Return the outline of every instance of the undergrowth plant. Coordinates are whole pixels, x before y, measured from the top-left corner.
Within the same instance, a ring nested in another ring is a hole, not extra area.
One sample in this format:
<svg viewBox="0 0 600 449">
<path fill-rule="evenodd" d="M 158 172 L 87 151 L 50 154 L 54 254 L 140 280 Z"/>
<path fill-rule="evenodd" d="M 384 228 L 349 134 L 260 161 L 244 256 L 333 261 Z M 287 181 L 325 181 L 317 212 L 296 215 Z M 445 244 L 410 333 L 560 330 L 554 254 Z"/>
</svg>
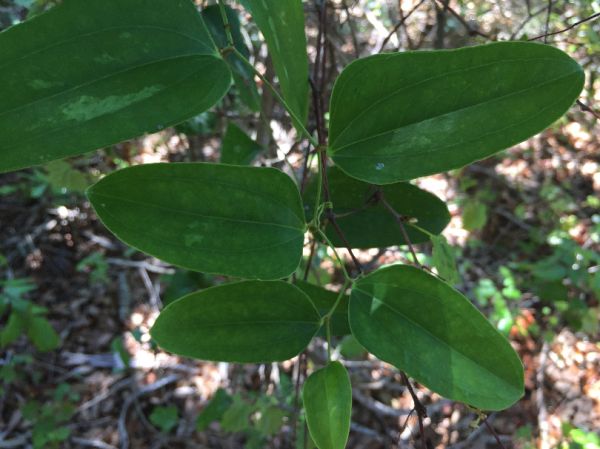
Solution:
<svg viewBox="0 0 600 449">
<path fill-rule="evenodd" d="M 306 158 L 316 158 L 316 170 L 304 184 L 277 169 L 224 163 L 180 163 L 133 166 L 109 174 L 87 190 L 87 196 L 106 227 L 125 243 L 174 265 L 193 271 L 228 276 L 231 282 L 184 296 L 165 307 L 151 330 L 152 337 L 164 350 L 198 359 L 245 363 L 277 362 L 296 357 L 319 335 L 331 346 L 332 337 L 351 334 L 368 352 L 399 369 L 411 393 L 407 375 L 443 396 L 481 410 L 503 410 L 517 401 L 524 392 L 523 364 L 504 336 L 451 284 L 415 259 L 413 265 L 395 264 L 364 272 L 354 249 L 404 245 L 415 256 L 412 244 L 433 240 L 438 247 L 436 259 L 449 278 L 457 276 L 440 235 L 450 218 L 443 201 L 410 183 L 414 179 L 459 168 L 525 140 L 558 120 L 576 100 L 584 83 L 583 69 L 561 50 L 533 42 L 500 42 L 454 50 L 378 54 L 353 61 L 339 74 L 326 108 L 322 20 L 317 41 L 317 57 L 310 75 L 302 0 L 241 0 L 265 38 L 280 88 L 275 88 L 249 60 L 236 11 L 222 1 L 199 12 L 190 0 L 64 0 L 59 6 L 0 34 L 0 171 L 16 170 L 79 154 L 170 127 L 199 114 L 215 105 L 233 86 L 250 112 L 261 108 L 257 77 L 287 112 L 300 140 L 309 145 Z M 348 372 L 328 351 L 329 363 L 306 379 L 303 397 L 308 427 L 315 444 L 322 449 L 344 448 L 350 429 L 352 393 Z M 346 281 L 337 295 L 302 280 L 300 265 L 307 234 L 310 241 L 327 245 L 336 253 Z M 226 160 L 238 164 L 250 163 L 257 148 L 237 128 L 228 128 Z M 354 267 L 345 265 L 339 252 L 348 251 Z M 427 413 L 413 393 L 419 419 Z M 315 131 L 309 132 L 309 104 Z"/>
</svg>

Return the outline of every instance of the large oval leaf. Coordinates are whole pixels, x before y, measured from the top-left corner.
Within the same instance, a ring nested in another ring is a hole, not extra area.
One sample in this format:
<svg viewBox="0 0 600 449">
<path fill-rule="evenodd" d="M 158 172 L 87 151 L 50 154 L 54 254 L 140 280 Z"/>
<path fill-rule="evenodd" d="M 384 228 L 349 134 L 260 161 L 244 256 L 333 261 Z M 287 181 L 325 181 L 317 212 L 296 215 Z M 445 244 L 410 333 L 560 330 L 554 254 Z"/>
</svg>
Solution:
<svg viewBox="0 0 600 449">
<path fill-rule="evenodd" d="M 228 90 L 231 78 L 229 69 L 219 55 L 199 14 L 190 0 L 155 0 L 150 4 L 145 0 L 67 0 L 45 14 L 0 33 L 0 141 L 0 171 L 12 170 L 86 152 L 175 124 L 199 113 L 216 103 Z"/>
<path fill-rule="evenodd" d="M 308 344 L 319 328 L 320 316 L 309 298 L 293 285 L 282 281 L 245 281 L 211 288 L 184 297 L 172 303 L 163 310 L 151 330 L 152 337 L 162 348 L 180 355 L 207 360 L 246 363 L 261 363 L 287 360 L 301 352 Z"/>
<path fill-rule="evenodd" d="M 352 400 L 352 390 L 348 372 L 340 362 L 333 362 L 325 367 L 311 374 L 306 381 L 303 390 L 303 402 L 306 413 L 307 424 L 312 438 L 319 449 L 344 449 L 349 436 Z"/>
<path fill-rule="evenodd" d="M 326 315 L 336 303 L 339 293 L 331 291 L 319 286 L 301 280 L 297 280 L 295 285 L 310 297 L 310 298 L 322 317 Z M 332 336 L 344 336 L 350 334 L 350 330 L 348 320 L 348 313 L 349 295 L 344 295 L 331 317 L 330 328 Z M 326 330 L 324 325 L 319 332 L 319 336 L 326 337 Z"/>
<path fill-rule="evenodd" d="M 214 164 L 196 163 L 192 164 L 152 164 L 132 167 L 110 174 L 88 190 L 88 196 L 100 218 L 110 231 L 126 243 L 165 261 L 191 270 L 256 279 L 278 279 L 289 275 L 296 269 L 301 258 L 305 226 L 299 193 L 291 178 L 277 170 L 269 168 L 243 167 Z"/>
<path fill-rule="evenodd" d="M 351 176 L 376 184 L 387 184 L 457 168 L 486 157 L 522 141 L 546 128 L 561 116 L 573 103 L 583 87 L 584 75 L 582 68 L 562 51 L 542 44 L 519 42 L 503 42 L 448 51 L 427 51 L 376 55 L 355 61 L 344 70 L 336 82 L 331 101 L 330 153 L 337 164 Z"/>
<path fill-rule="evenodd" d="M 329 188 L 337 222 L 352 248 L 365 248 L 384 247 L 407 244 L 394 217 L 375 196 L 377 187 L 350 177 L 337 168 L 333 167 L 328 170 Z M 421 243 L 429 240 L 429 236 L 416 228 L 413 224 L 433 234 L 439 234 L 449 222 L 450 216 L 445 203 L 434 195 L 408 183 L 398 183 L 379 187 L 388 203 L 399 213 L 408 218 L 405 228 L 412 243 Z M 317 183 L 314 178 L 306 189 L 307 221 L 312 219 Z M 326 229 L 326 234 L 333 244 L 339 247 L 346 246 L 330 224 Z"/>
<path fill-rule="evenodd" d="M 255 22 L 264 36 L 280 84 L 283 97 L 297 117 L 302 121 L 302 126 L 306 122 L 308 111 L 308 93 L 309 81 L 307 47 L 306 36 L 304 30 L 304 12 L 302 0 L 281 0 L 275 1 L 253 0 L 242 0 L 243 5 L 249 9 Z"/>
<path fill-rule="evenodd" d="M 523 395 L 524 376 L 521 361 L 509 343 L 464 296 L 447 284 L 419 269 L 408 266 L 394 265 L 380 269 L 356 282 L 351 295 L 349 310 L 349 319 L 352 332 L 358 341 L 377 357 L 398 367 L 435 392 L 454 400 L 458 400 L 482 409 L 501 410 L 513 404 Z"/>
</svg>

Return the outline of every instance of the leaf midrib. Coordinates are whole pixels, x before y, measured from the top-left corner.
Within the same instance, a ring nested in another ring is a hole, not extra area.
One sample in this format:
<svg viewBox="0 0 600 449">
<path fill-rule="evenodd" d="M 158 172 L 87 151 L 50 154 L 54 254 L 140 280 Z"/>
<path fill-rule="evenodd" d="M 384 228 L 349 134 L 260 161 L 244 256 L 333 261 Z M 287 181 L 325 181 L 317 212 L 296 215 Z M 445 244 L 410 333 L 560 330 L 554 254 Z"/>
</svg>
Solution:
<svg viewBox="0 0 600 449">
<path fill-rule="evenodd" d="M 405 123 L 393 129 L 352 142 L 336 149 L 335 144 L 351 127 L 358 119 L 382 103 L 402 92 L 433 80 L 460 73 L 476 70 L 485 67 L 508 62 L 519 62 L 537 60 L 543 60 L 556 61 L 552 58 L 541 58 L 527 59 L 517 59 L 490 63 L 464 69 L 449 72 L 422 80 L 407 86 L 404 86 L 372 103 L 365 109 L 351 120 L 340 132 L 330 146 L 332 153 L 340 152 L 343 148 L 379 135 L 384 135 L 402 127 L 408 126 L 434 119 L 488 103 L 513 95 L 533 89 L 572 75 L 578 71 L 576 69 L 563 76 L 530 87 L 481 102 L 421 120 L 410 123 Z"/>
<path fill-rule="evenodd" d="M 391 130 L 369 136 L 349 143 L 337 149 L 330 148 L 334 157 L 347 159 L 366 158 L 393 159 L 401 157 L 419 157 L 425 154 L 434 153 L 447 148 L 472 143 L 484 137 L 499 133 L 532 120 L 537 117 L 556 104 L 560 102 L 569 95 L 562 96 L 557 100 L 544 108 L 539 109 L 537 113 L 526 117 L 526 119 L 519 122 L 514 122 L 502 128 L 499 128 L 484 134 L 479 135 L 473 139 L 436 147 L 425 150 L 421 150 L 418 154 L 414 154 L 403 152 L 387 154 L 374 155 L 364 154 L 358 155 L 338 154 L 345 149 L 373 139 L 397 132 L 400 128 L 416 125 L 437 119 L 444 116 L 457 113 L 486 104 L 505 99 L 506 97 L 522 93 L 527 90 L 542 86 L 542 85 L 532 87 L 490 100 L 454 110 L 446 113 L 437 115 L 423 120 L 400 126 Z M 554 82 L 570 76 L 575 72 L 572 73 L 548 82 Z"/>
<path fill-rule="evenodd" d="M 41 102 L 51 100 L 55 98 L 92 85 L 105 80 L 125 74 L 132 71 L 157 64 L 175 61 L 179 59 L 194 58 L 194 57 L 203 58 L 203 57 L 212 58 L 219 60 L 216 56 L 199 53 L 193 52 L 195 53 L 187 53 L 169 57 L 156 59 L 151 61 L 147 61 L 143 63 L 130 66 L 93 79 L 80 84 L 75 85 L 47 96 L 43 96 L 35 100 L 28 102 L 7 110 L 0 112 L 0 118 L 5 115 L 27 108 Z"/>
<path fill-rule="evenodd" d="M 239 191 L 251 193 L 264 199 L 270 202 L 278 204 L 282 209 L 286 209 L 290 215 L 294 217 L 298 222 L 299 226 L 298 229 L 304 232 L 306 224 L 302 210 L 302 202 L 300 197 L 298 194 L 294 200 L 297 203 L 293 209 L 290 205 L 284 203 L 278 199 L 265 193 L 229 182 L 224 181 L 218 178 L 205 176 L 204 180 L 209 181 L 215 184 L 219 184 Z M 191 181 L 191 183 L 198 183 L 199 179 L 197 178 L 168 173 L 160 173 L 160 179 L 171 178 L 184 181 Z M 260 167 L 256 167 L 252 170 L 265 170 L 265 168 Z M 153 178 L 146 178 L 140 177 L 137 179 L 148 179 L 153 181 Z M 284 174 L 281 172 L 277 171 L 277 176 Z M 230 169 L 234 169 L 237 167 L 227 167 Z M 287 187 L 282 186 L 282 190 Z M 248 167 L 242 167 L 243 170 Z"/>
<path fill-rule="evenodd" d="M 273 325 L 279 326 L 280 325 L 293 325 L 291 324 L 311 325 L 311 327 L 317 326 L 319 323 L 318 319 L 314 321 L 296 320 L 281 320 L 277 321 L 273 320 L 256 320 L 252 321 L 232 321 L 204 323 L 200 322 L 194 324 L 200 328 L 208 328 L 227 327 L 234 326 Z"/>
<path fill-rule="evenodd" d="M 113 31 L 121 29 L 155 29 L 175 34 L 188 39 L 199 44 L 207 50 L 211 50 L 211 54 L 206 56 L 217 55 L 213 50 L 202 41 L 194 37 L 170 28 L 148 25 L 121 25 L 112 27 L 105 28 L 88 33 L 81 34 L 65 40 L 57 42 L 45 47 L 31 51 L 14 59 L 10 59 L 5 63 L 0 65 L 0 70 L 4 69 L 5 67 L 13 64 L 18 61 L 25 59 L 33 55 L 44 52 L 56 47 L 78 41 L 80 39 L 109 31 Z M 22 25 L 25 26 L 26 22 Z"/>
<path fill-rule="evenodd" d="M 144 201 L 130 199 L 114 195 L 96 192 L 94 192 L 90 195 L 137 205 L 151 209 L 156 209 L 173 212 L 180 214 L 198 218 L 217 221 L 219 220 L 229 222 L 266 226 L 277 227 L 298 232 L 303 234 L 303 229 L 277 223 L 265 221 L 259 221 L 217 216 L 203 214 L 192 211 L 188 211 L 167 206 L 159 205 Z M 194 233 L 194 229 L 190 229 L 190 232 Z"/>
<path fill-rule="evenodd" d="M 511 390 L 516 390 L 510 382 L 496 374 L 487 367 L 482 365 L 460 351 L 453 348 L 445 341 L 430 331 L 430 330 L 408 317 L 400 311 L 396 309 L 386 302 L 376 298 L 373 294 L 355 286 L 354 289 L 364 294 L 372 300 L 376 300 L 378 301 L 406 321 L 418 329 L 420 329 L 447 348 L 452 352 L 457 353 L 475 365 L 480 367 L 492 377 L 500 380 L 502 384 L 507 385 Z M 397 289 L 406 291 L 427 298 L 436 298 L 420 292 L 402 287 L 396 284 L 382 283 L 378 282 L 377 284 L 369 283 L 365 285 L 384 285 L 393 287 Z"/>
</svg>

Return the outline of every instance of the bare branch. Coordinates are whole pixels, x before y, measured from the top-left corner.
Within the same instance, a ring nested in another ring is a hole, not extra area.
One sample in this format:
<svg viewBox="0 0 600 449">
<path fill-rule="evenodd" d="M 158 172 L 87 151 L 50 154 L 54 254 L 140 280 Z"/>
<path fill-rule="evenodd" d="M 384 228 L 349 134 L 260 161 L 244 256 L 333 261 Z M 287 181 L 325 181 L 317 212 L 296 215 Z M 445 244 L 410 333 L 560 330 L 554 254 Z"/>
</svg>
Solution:
<svg viewBox="0 0 600 449">
<path fill-rule="evenodd" d="M 387 44 L 391 38 L 400 28 L 408 19 L 426 0 L 422 0 L 418 3 L 405 15 L 400 20 L 389 33 L 383 41 L 379 50 L 379 52 L 382 52 Z"/>
<path fill-rule="evenodd" d="M 547 33 L 528 39 L 529 41 L 538 40 L 543 38 L 546 39 L 547 37 L 557 35 L 563 33 L 572 29 L 582 24 L 596 19 L 600 17 L 600 13 L 596 13 L 588 17 L 580 20 L 574 23 L 563 29 L 553 32 Z"/>
</svg>

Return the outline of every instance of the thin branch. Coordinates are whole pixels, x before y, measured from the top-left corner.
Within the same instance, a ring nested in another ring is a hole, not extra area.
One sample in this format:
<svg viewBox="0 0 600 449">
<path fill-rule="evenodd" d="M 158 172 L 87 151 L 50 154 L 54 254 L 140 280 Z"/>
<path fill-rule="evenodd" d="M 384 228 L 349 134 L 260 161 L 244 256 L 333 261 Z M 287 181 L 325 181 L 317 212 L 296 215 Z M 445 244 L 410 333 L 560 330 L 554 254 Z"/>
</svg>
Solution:
<svg viewBox="0 0 600 449">
<path fill-rule="evenodd" d="M 222 55 L 232 51 L 236 56 L 241 61 L 256 74 L 263 83 L 273 94 L 280 103 L 286 110 L 299 129 L 311 143 L 316 147 L 319 146 L 317 142 L 304 126 L 303 121 L 298 118 L 293 110 L 281 95 L 275 88 L 254 66 L 251 62 L 234 47 L 230 47 L 221 50 Z"/>
<path fill-rule="evenodd" d="M 342 4 L 347 16 L 347 21 L 350 28 L 350 32 L 353 44 L 354 55 L 357 60 L 360 56 L 360 51 L 358 43 L 356 28 L 354 23 L 351 19 L 350 11 L 348 6 L 346 0 L 342 0 Z"/>
<path fill-rule="evenodd" d="M 600 120 L 600 114 L 593 109 L 589 106 L 579 100 L 576 101 L 576 102 L 582 111 L 588 112 L 592 114 L 595 118 Z"/>
<path fill-rule="evenodd" d="M 326 41 L 327 0 L 323 0 L 322 5 L 318 7 L 319 15 L 319 30 L 317 40 L 317 52 L 315 62 L 311 79 L 309 80 L 313 95 L 313 105 L 317 126 L 318 145 L 316 145 L 319 167 L 319 172 L 318 185 L 314 211 L 315 215 L 315 223 L 319 223 L 319 214 L 321 203 L 321 192 L 323 196 L 324 203 L 329 203 L 331 198 L 327 172 L 327 154 L 325 116 L 323 97 L 323 92 L 325 85 L 326 62 L 327 62 L 325 45 Z M 343 232 L 337 223 L 335 216 L 331 208 L 326 208 L 326 217 L 344 244 L 352 260 L 359 272 L 362 272 L 362 267 L 352 250 Z M 320 229 L 318 231 L 325 235 Z"/>
<path fill-rule="evenodd" d="M 358 388 L 354 388 L 352 393 L 353 399 L 374 413 L 386 417 L 394 417 L 392 418 L 409 417 L 414 412 L 414 408 L 410 410 L 406 409 L 400 409 L 390 406 L 362 393 Z"/>
<path fill-rule="evenodd" d="M 179 375 L 170 375 L 150 384 L 143 387 L 136 392 L 127 397 L 124 402 L 119 416 L 118 425 L 118 431 L 120 439 L 120 443 L 121 449 L 125 449 L 129 448 L 129 438 L 126 425 L 127 416 L 130 408 L 140 396 L 151 393 L 181 379 Z"/>
<path fill-rule="evenodd" d="M 546 17 L 545 27 L 544 38 L 544 43 L 547 43 L 548 32 L 549 28 L 550 20 L 552 9 L 553 0 L 548 0 L 547 12 Z"/>
<path fill-rule="evenodd" d="M 302 175 L 300 186 L 300 192 L 302 196 L 306 187 L 306 183 L 308 179 L 309 167 L 309 158 L 311 154 L 311 144 L 309 143 L 306 148 L 304 155 L 304 157 Z"/>
<path fill-rule="evenodd" d="M 521 30 L 534 18 L 546 10 L 546 7 L 544 6 L 533 12 L 532 13 L 529 9 L 528 12 L 528 16 L 515 28 L 510 37 L 509 40 L 514 40 Z"/>
<path fill-rule="evenodd" d="M 307 351 L 305 349 L 298 357 L 296 365 L 297 370 L 296 374 L 295 385 L 294 402 L 292 422 L 291 431 L 291 446 L 295 448 L 295 443 L 297 439 L 297 430 L 299 418 L 300 410 L 300 388 L 301 380 L 303 376 L 303 365 L 305 368 L 306 364 Z"/>
<path fill-rule="evenodd" d="M 311 246 L 310 251 L 305 270 L 303 276 L 303 281 L 307 281 L 315 251 L 316 245 L 316 239 L 313 239 Z"/>
<path fill-rule="evenodd" d="M 488 421 L 486 416 L 483 421 L 485 425 L 488 430 L 492 435 L 498 444 L 502 449 L 506 449 L 499 436 L 496 432 L 495 430 Z"/>
<path fill-rule="evenodd" d="M 580 20 L 574 23 L 563 29 L 553 32 L 547 33 L 528 39 L 529 41 L 538 40 L 543 38 L 545 39 L 548 37 L 560 34 L 570 30 L 582 24 L 596 19 L 600 17 L 600 12 L 592 15 L 586 18 Z"/>
<path fill-rule="evenodd" d="M 428 416 L 427 411 L 425 407 L 420 401 L 413 388 L 406 374 L 401 371 L 400 373 L 403 381 L 408 389 L 414 404 L 414 408 L 417 414 L 419 424 L 419 428 L 422 442 L 423 449 L 427 449 L 427 445 L 425 437 L 423 420 Z"/>
<path fill-rule="evenodd" d="M 407 14 L 402 17 L 400 21 L 396 24 L 383 41 L 379 50 L 379 53 L 381 53 L 391 38 L 400 28 L 410 17 L 426 0 L 420 0 Z M 401 10 L 401 16 L 403 14 Z"/>
<path fill-rule="evenodd" d="M 491 36 L 471 27 L 471 26 L 461 15 L 452 8 L 445 2 L 441 0 L 436 0 L 444 6 L 446 10 L 452 14 L 463 26 L 467 31 L 470 36 L 478 35 L 487 39 L 493 40 Z"/>
<path fill-rule="evenodd" d="M 384 198 L 383 192 L 379 191 L 378 193 L 378 197 L 381 202 L 387 210 L 391 213 L 398 225 L 406 244 L 407 244 L 414 260 L 415 265 L 422 269 L 423 267 L 418 260 L 416 253 L 409 236 L 404 225 L 405 218 L 395 210 L 391 204 Z"/>
<path fill-rule="evenodd" d="M 332 209 L 327 209 L 327 218 L 333 227 L 335 232 L 342 241 L 352 260 L 355 266 L 359 273 L 363 273 L 363 269 L 361 264 L 356 257 L 352 250 L 351 246 L 345 236 L 343 232 L 339 226 L 335 218 L 335 214 L 334 214 Z"/>
</svg>

